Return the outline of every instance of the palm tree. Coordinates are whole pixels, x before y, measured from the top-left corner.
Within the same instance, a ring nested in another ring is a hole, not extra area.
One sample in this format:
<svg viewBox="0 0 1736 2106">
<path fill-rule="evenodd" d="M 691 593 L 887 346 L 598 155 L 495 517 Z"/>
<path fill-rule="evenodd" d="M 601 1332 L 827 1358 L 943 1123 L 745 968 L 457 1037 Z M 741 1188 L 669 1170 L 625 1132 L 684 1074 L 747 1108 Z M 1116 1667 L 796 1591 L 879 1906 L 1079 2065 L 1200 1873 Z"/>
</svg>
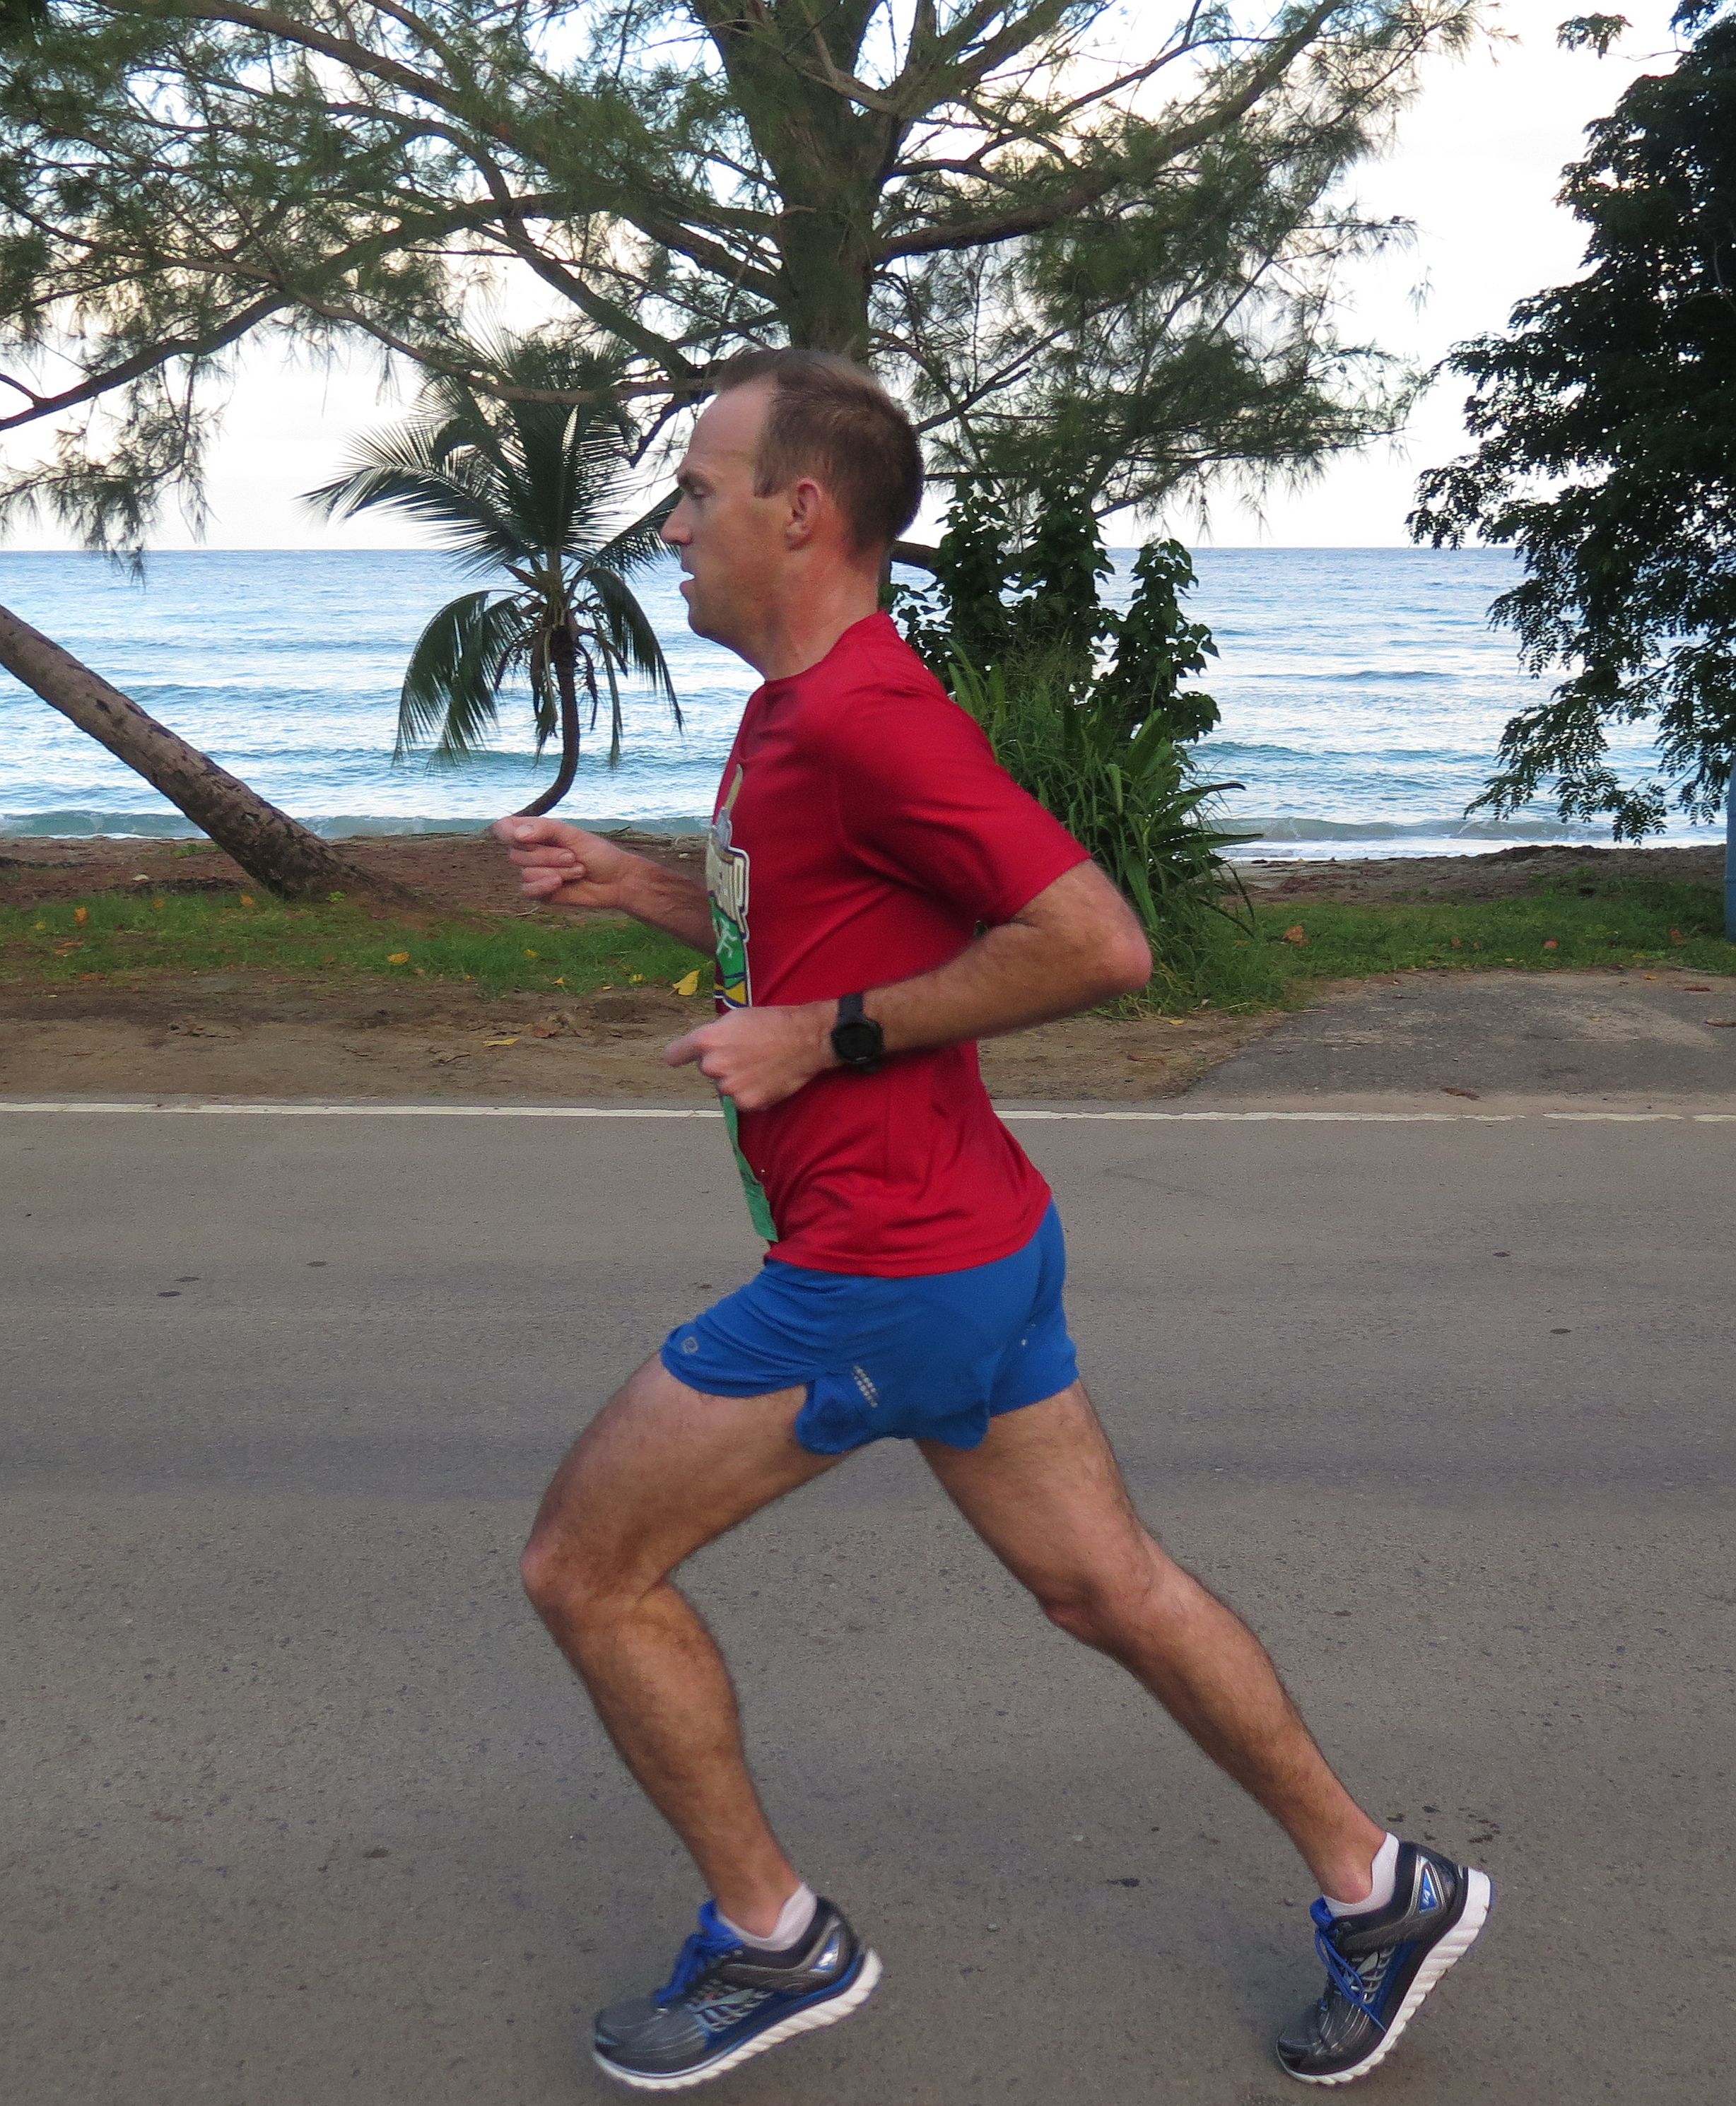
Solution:
<svg viewBox="0 0 1736 2106">
<path fill-rule="evenodd" d="M 515 673 L 528 678 L 538 754 L 558 737 L 561 760 L 554 781 L 522 811 L 531 817 L 551 810 L 571 789 L 579 760 L 581 677 L 594 727 L 605 686 L 610 705 L 610 765 L 618 764 L 622 734 L 621 680 L 635 676 L 661 692 L 680 728 L 682 716 L 659 641 L 626 579 L 666 553 L 658 531 L 675 501 L 671 495 L 630 525 L 610 535 L 605 522 L 634 464 L 634 426 L 615 396 L 621 373 L 608 354 L 556 339 L 505 336 L 482 347 L 500 380 L 525 389 L 586 392 L 587 401 L 500 401 L 460 377 L 435 376 L 402 425 L 361 439 L 343 475 L 303 500 L 329 519 L 384 508 L 427 524 L 473 576 L 505 571 L 514 582 L 455 598 L 432 617 L 415 645 L 401 685 L 395 761 L 431 741 L 436 764 L 460 766 L 482 748 L 496 725 L 502 688 Z"/>
</svg>

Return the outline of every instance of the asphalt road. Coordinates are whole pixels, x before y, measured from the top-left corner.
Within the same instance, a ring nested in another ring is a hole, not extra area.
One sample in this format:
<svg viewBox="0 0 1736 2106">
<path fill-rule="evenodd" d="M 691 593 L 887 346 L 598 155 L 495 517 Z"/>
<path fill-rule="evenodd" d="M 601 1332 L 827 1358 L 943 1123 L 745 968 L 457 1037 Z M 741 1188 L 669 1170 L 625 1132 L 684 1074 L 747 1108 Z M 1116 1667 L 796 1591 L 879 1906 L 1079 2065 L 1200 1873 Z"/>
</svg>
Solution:
<svg viewBox="0 0 1736 2106">
<path fill-rule="evenodd" d="M 605 2095 L 582 2048 L 590 2007 L 660 1978 L 699 1896 L 679 1852 L 632 1792 L 517 1591 L 514 1558 L 536 1493 L 568 1436 L 664 1330 L 756 1260 L 717 1125 L 681 1121 L 0 1112 L 0 1543 L 6 1905 L 0 1913 L 0 2060 L 8 2099 L 121 2106 L 556 2106 Z M 1731 2089 L 1733 1622 L 1730 1208 L 1736 1122 L 1589 1122 L 1532 1116 L 1505 1122 L 1044 1121 L 1018 1129 L 1060 1191 L 1072 1234 L 1074 1320 L 1099 1403 L 1151 1521 L 1263 1631 L 1327 1748 L 1378 1816 L 1487 1865 L 1501 1891 L 1493 1927 L 1364 2093 L 1370 2099 L 1714 2106 Z M 1297 2095 L 1269 2059 L 1274 2024 L 1317 1988 L 1304 1875 L 1282 1841 L 1115 1670 L 1047 1629 L 957 1523 L 911 1453 L 875 1450 L 705 1556 L 691 1582 L 736 1663 L 765 1791 L 800 1866 L 847 1907 L 886 1959 L 886 1985 L 864 2015 L 752 2064 L 715 2095 L 737 2103 L 1265 2106 Z"/>
</svg>

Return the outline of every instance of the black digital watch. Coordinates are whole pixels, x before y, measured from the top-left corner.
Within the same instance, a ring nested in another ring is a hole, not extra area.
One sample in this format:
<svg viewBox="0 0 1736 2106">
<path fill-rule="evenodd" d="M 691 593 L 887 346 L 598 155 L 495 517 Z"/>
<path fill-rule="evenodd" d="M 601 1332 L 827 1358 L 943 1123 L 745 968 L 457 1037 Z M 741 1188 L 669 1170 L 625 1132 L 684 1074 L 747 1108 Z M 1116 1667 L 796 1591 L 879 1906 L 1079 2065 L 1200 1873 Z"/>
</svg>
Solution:
<svg viewBox="0 0 1736 2106">
<path fill-rule="evenodd" d="M 837 1020 L 831 1033 L 831 1046 L 839 1061 L 864 1074 L 877 1072 L 885 1057 L 884 1037 L 881 1024 L 864 1015 L 864 996 L 860 993 L 851 993 L 839 998 Z"/>
</svg>

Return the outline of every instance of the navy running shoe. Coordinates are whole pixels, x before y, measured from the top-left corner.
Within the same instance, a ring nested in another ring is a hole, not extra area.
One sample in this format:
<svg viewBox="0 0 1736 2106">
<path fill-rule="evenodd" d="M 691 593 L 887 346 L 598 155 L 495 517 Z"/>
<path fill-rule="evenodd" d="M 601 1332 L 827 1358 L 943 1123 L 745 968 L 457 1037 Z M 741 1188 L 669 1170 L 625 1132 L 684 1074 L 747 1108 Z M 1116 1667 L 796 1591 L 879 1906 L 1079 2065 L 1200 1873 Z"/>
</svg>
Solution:
<svg viewBox="0 0 1736 2106">
<path fill-rule="evenodd" d="M 1328 1971 L 1321 1997 L 1281 2035 L 1276 2051 L 1287 2073 L 1307 2083 L 1345 2084 L 1373 2070 L 1386 2056 L 1432 1989 L 1476 1939 L 1492 1907 L 1495 1890 L 1487 1875 L 1415 1844 L 1400 1844 L 1393 1900 L 1386 1908 L 1367 1914 L 1335 1917 L 1323 1899 L 1312 1904 L 1316 1947 Z"/>
<path fill-rule="evenodd" d="M 867 2001 L 880 1980 L 881 1965 L 833 1905 L 821 1898 L 810 1929 L 796 1945 L 779 1952 L 748 1947 L 720 1922 L 713 1902 L 699 1911 L 699 1929 L 684 1943 L 669 1982 L 651 1996 L 630 1999 L 606 2009 L 595 2021 L 594 2056 L 603 2072 L 638 2089 L 684 2089 L 714 2078 L 769 2047 L 847 2017 Z"/>
</svg>

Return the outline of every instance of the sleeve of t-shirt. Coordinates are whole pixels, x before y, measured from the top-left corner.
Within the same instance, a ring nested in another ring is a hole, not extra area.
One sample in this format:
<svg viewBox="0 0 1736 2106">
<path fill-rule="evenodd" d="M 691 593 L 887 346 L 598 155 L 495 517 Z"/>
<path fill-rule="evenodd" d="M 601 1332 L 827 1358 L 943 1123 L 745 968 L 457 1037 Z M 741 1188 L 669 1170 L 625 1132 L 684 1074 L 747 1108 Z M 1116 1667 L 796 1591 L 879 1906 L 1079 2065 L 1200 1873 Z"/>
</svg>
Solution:
<svg viewBox="0 0 1736 2106">
<path fill-rule="evenodd" d="M 913 688 L 856 697 L 832 719 L 828 737 L 840 821 L 850 851 L 881 876 L 958 904 L 975 920 L 992 925 L 1011 919 L 1058 877 L 1089 858 L 1088 853 L 1064 827 L 999 766 L 982 728 L 936 684 L 927 691 Z"/>
</svg>

